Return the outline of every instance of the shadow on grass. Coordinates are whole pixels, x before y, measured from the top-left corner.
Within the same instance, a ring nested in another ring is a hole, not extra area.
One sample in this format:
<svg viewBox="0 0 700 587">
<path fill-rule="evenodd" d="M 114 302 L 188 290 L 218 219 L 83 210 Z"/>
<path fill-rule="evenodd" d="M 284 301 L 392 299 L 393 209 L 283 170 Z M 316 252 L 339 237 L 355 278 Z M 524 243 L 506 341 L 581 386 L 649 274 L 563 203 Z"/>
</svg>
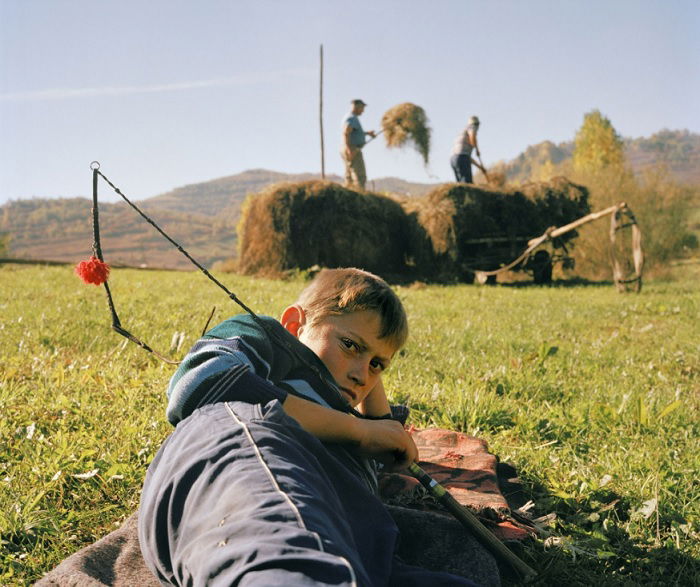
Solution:
<svg viewBox="0 0 700 587">
<path fill-rule="evenodd" d="M 517 281 L 505 283 L 499 283 L 498 285 L 502 287 L 520 288 L 539 287 L 559 288 L 580 287 L 584 286 L 593 287 L 612 287 L 614 284 L 612 280 L 591 280 L 580 277 L 571 277 L 573 278 L 555 280 L 547 284 L 537 284 L 531 281 Z"/>
<path fill-rule="evenodd" d="M 514 545 L 514 552 L 540 573 L 532 585 L 626 586 L 647 585 L 700 585 L 700 561 L 679 549 L 669 530 L 680 520 L 680 516 L 661 515 L 659 521 L 662 536 L 645 540 L 631 536 L 628 527 L 635 513 L 631 501 L 624 496 L 603 488 L 580 498 L 564 497 L 554 494 L 536 480 L 521 476 L 525 492 L 535 504 L 535 517 L 555 513 L 556 519 L 550 537 Z M 517 578 L 505 575 L 503 585 L 519 585 Z M 655 527 L 655 515 L 643 521 Z"/>
<path fill-rule="evenodd" d="M 576 276 L 564 279 L 557 279 L 547 283 L 536 283 L 530 279 L 525 279 L 506 281 L 489 281 L 484 284 L 479 284 L 473 280 L 459 279 L 455 277 L 449 278 L 418 279 L 414 276 L 410 276 L 394 274 L 383 274 L 382 276 L 390 285 L 417 288 L 431 286 L 475 285 L 473 287 L 490 287 L 497 286 L 509 288 L 562 288 L 585 287 L 613 287 L 615 283 L 611 280 L 593 280 Z M 313 277 L 314 273 L 308 278 Z"/>
</svg>

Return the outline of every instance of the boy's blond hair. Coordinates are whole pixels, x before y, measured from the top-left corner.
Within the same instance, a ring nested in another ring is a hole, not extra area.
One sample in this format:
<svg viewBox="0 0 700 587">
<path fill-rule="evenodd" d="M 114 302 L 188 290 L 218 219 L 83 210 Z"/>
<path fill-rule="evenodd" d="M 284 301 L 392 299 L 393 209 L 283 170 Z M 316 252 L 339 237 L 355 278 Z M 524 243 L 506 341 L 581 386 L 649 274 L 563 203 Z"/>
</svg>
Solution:
<svg viewBox="0 0 700 587">
<path fill-rule="evenodd" d="M 408 336 L 408 325 L 405 310 L 397 295 L 383 279 L 369 272 L 355 268 L 342 268 L 340 269 L 323 269 L 301 293 L 296 303 L 303 309 L 307 320 L 311 324 L 317 323 L 329 315 L 339 315 L 368 310 L 376 311 L 381 319 L 381 329 L 378 338 L 388 338 L 399 349 L 403 346 Z"/>
</svg>

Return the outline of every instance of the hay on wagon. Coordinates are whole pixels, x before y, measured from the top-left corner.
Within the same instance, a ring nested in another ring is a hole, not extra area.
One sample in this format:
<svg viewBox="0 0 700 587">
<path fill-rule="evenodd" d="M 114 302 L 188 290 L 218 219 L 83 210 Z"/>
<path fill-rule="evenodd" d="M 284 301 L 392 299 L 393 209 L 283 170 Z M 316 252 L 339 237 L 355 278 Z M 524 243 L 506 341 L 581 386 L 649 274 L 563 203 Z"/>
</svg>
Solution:
<svg viewBox="0 0 700 587">
<path fill-rule="evenodd" d="M 470 281 L 474 269 L 485 270 L 495 269 L 516 258 L 524 249 L 528 239 L 542 234 L 550 227 L 564 225 L 589 213 L 588 193 L 585 187 L 574 184 L 563 178 L 555 178 L 549 183 L 532 183 L 518 190 L 501 191 L 464 184 L 443 184 L 421 199 L 405 204 L 407 212 L 425 236 L 422 240 L 416 235 L 413 254 L 419 272 Z M 557 247 L 562 246 L 576 236 L 575 231 L 564 235 L 553 244 Z"/>
<path fill-rule="evenodd" d="M 392 147 L 402 147 L 409 141 L 413 143 L 427 165 L 429 156 L 431 131 L 428 125 L 427 116 L 423 108 L 409 102 L 405 102 L 391 108 L 383 115 L 381 123 L 387 146 Z"/>
</svg>

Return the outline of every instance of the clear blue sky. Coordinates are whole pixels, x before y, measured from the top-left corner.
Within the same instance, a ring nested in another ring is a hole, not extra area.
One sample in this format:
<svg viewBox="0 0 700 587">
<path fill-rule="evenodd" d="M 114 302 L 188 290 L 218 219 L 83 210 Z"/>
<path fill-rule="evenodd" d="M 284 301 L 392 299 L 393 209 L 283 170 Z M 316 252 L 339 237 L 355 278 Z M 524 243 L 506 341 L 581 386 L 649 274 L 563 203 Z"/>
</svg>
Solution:
<svg viewBox="0 0 700 587">
<path fill-rule="evenodd" d="M 365 129 L 377 129 L 383 112 L 400 102 L 411 101 L 426 109 L 433 131 L 429 176 L 413 149 L 388 150 L 381 137 L 365 149 L 369 179 L 392 175 L 414 181 L 452 180 L 448 154 L 455 136 L 472 113 L 481 117 L 480 142 L 485 164 L 511 159 L 531 144 L 547 139 L 558 142 L 572 139 L 586 112 L 598 107 L 623 136 L 647 136 L 663 128 L 700 130 L 700 3 L 696 0 L 437 0 L 427 1 L 239 0 L 118 0 L 0 0 L 0 202 L 18 198 L 90 195 L 90 160 L 100 160 L 103 172 L 134 199 L 153 196 L 176 187 L 259 168 L 288 172 L 320 171 L 318 106 L 319 44 L 324 43 L 326 171 L 340 174 L 340 122 L 351 98 L 363 98 L 369 105 L 362 119 Z"/>
</svg>

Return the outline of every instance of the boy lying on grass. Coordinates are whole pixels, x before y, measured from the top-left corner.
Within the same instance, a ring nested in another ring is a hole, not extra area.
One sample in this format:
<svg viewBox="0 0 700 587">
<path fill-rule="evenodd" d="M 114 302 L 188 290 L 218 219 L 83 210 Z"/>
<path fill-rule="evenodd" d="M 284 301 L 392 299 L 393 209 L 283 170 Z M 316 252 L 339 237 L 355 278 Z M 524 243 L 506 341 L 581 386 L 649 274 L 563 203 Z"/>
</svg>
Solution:
<svg viewBox="0 0 700 587">
<path fill-rule="evenodd" d="M 139 538 L 145 562 L 163 584 L 272 585 L 474 585 L 464 578 L 406 565 L 394 556 L 398 534 L 397 526 L 377 496 L 376 460 L 391 470 L 401 469 L 419 457 L 414 442 L 398 421 L 393 421 L 380 376 L 407 338 L 406 314 L 396 294 L 379 277 L 357 269 L 323 270 L 282 315 L 281 322 L 261 316 L 264 327 L 250 315 L 238 315 L 213 328 L 195 344 L 170 381 L 167 417 L 176 427 L 151 463 L 143 490 L 139 518 Z"/>
</svg>

